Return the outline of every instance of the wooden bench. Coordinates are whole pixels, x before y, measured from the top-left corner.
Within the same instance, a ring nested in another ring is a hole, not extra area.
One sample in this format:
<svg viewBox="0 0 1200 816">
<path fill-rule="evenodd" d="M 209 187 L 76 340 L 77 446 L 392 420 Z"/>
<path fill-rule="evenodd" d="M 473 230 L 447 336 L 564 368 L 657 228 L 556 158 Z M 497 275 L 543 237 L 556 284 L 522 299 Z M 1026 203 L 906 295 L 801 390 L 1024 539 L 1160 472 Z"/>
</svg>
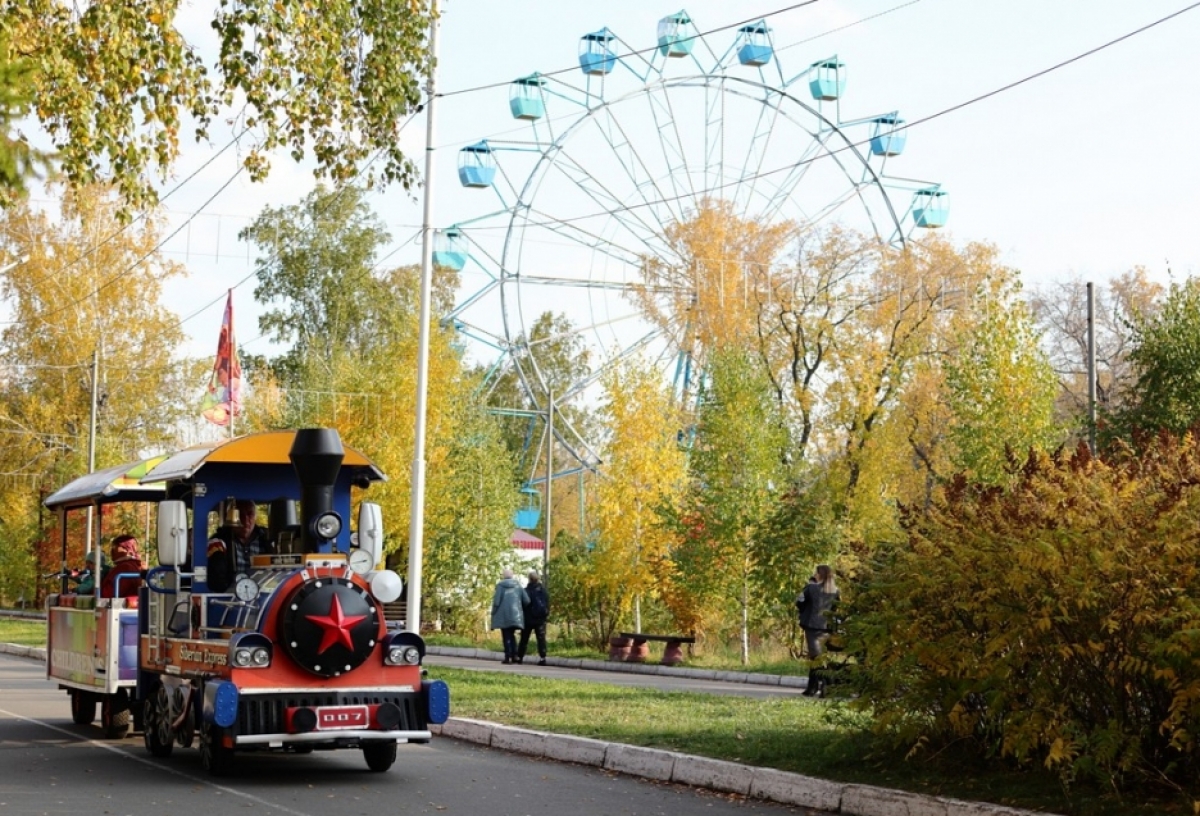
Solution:
<svg viewBox="0 0 1200 816">
<path fill-rule="evenodd" d="M 610 652 L 610 660 L 623 660 L 627 662 L 644 662 L 648 656 L 648 642 L 652 641 L 666 643 L 661 662 L 664 665 L 675 665 L 683 661 L 682 644 L 695 644 L 695 638 L 681 635 L 659 635 L 642 633 L 620 632 L 618 638 L 614 638 Z M 618 640 L 627 642 L 618 645 Z"/>
</svg>

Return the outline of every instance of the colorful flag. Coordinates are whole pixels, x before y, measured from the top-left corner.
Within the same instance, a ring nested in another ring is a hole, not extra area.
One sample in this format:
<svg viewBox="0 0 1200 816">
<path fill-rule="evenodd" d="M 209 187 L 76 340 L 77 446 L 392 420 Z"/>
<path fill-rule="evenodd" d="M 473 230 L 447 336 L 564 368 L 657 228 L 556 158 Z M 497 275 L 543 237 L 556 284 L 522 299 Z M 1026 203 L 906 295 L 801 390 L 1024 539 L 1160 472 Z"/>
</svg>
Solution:
<svg viewBox="0 0 1200 816">
<path fill-rule="evenodd" d="M 240 412 L 241 369 L 234 338 L 232 289 L 230 290 L 223 318 L 213 372 L 202 402 L 202 415 L 209 421 L 220 426 L 227 426 Z"/>
</svg>

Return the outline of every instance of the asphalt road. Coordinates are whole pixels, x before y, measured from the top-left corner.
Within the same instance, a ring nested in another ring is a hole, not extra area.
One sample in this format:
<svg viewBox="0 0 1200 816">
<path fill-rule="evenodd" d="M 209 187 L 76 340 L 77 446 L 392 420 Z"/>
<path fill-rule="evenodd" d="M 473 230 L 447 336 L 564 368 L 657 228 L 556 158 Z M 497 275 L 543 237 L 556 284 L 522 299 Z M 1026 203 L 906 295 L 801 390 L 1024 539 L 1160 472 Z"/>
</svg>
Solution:
<svg viewBox="0 0 1200 816">
<path fill-rule="evenodd" d="M 290 755 L 244 754 L 232 776 L 216 779 L 202 771 L 196 749 L 177 748 L 169 760 L 154 759 L 147 754 L 138 735 L 119 741 L 101 740 L 99 727 L 72 724 L 67 695 L 45 679 L 41 662 L 0 654 L 0 815 L 85 814 L 92 816 L 188 816 L 199 813 L 286 814 L 290 816 L 373 816 L 381 814 L 478 814 L 482 816 L 606 816 L 613 814 L 678 816 L 805 813 L 810 811 L 615 774 L 596 768 L 528 758 L 439 737 L 429 746 L 401 746 L 397 764 L 386 774 L 369 773 L 358 751 Z M 545 670 L 524 665 L 516 670 Z"/>
</svg>

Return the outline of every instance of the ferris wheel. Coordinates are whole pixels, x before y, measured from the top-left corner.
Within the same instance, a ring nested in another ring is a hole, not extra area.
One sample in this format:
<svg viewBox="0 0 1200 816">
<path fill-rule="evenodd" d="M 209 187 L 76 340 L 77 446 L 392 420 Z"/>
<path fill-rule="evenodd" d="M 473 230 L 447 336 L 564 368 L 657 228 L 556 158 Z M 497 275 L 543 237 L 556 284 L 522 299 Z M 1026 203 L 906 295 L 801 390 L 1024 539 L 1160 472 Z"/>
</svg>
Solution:
<svg viewBox="0 0 1200 816">
<path fill-rule="evenodd" d="M 548 339 L 531 343 L 531 326 L 546 311 L 567 315 L 576 344 L 587 350 L 592 371 L 553 397 L 557 402 L 579 396 L 597 381 L 605 367 L 638 352 L 660 359 L 684 394 L 702 366 L 695 328 L 701 301 L 720 314 L 736 308 L 738 280 L 719 270 L 748 264 L 747 255 L 729 250 L 733 237 L 713 242 L 707 215 L 773 236 L 753 262 L 764 265 L 785 261 L 802 237 L 836 225 L 896 246 L 917 230 L 944 226 L 950 199 L 939 184 L 898 176 L 909 132 L 898 110 L 842 119 L 848 67 L 835 55 L 786 69 L 765 20 L 716 34 L 703 35 L 686 11 L 659 20 L 654 45 L 638 48 L 607 27 L 580 37 L 577 72 L 516 77 L 509 89 L 509 111 L 521 131 L 467 145 L 458 154 L 458 182 L 495 203 L 495 208 L 440 229 L 435 239 L 434 262 L 483 279 L 446 317 L 463 334 L 495 348 L 500 364 L 514 367 L 533 404 L 545 404 Z M 573 452 L 585 465 L 594 457 L 587 440 L 576 439 Z M 703 292 L 720 287 L 714 297 L 703 301 Z"/>
</svg>

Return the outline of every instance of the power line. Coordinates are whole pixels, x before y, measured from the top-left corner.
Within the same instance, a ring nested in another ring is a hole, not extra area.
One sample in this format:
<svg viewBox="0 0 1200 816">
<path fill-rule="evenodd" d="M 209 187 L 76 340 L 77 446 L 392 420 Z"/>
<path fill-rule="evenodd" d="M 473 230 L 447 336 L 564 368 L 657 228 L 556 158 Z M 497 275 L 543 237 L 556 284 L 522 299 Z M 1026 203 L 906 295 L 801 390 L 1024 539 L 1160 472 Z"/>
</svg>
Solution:
<svg viewBox="0 0 1200 816">
<path fill-rule="evenodd" d="M 1039 71 L 926 116 L 914 120 L 904 125 L 906 130 L 929 122 L 1015 88 L 1100 52 L 1193 10 L 1200 6 L 1199 1 L 1118 37 Z M 700 191 L 706 194 L 760 179 L 792 171 L 796 168 L 869 144 L 872 139 L 868 138 L 828 150 L 823 154 L 791 164 L 745 176 L 736 180 L 712 186 Z M 627 212 L 661 204 L 692 198 L 694 193 L 677 194 L 582 215 L 559 219 L 523 222 L 522 228 L 552 226 L 587 220 L 607 215 Z M 509 229 L 508 225 L 490 226 L 472 226 L 473 231 L 492 229 Z"/>
<path fill-rule="evenodd" d="M 834 33 L 839 32 L 878 18 L 920 2 L 922 0 L 907 0 L 909 1 L 872 15 L 867 16 L 850 23 L 845 24 L 774 50 L 778 53 L 817 40 Z"/>
<path fill-rule="evenodd" d="M 820 0 L 806 0 L 801 2 L 769 12 L 713 28 L 690 36 L 701 38 L 723 31 L 753 23 L 815 4 Z M 447 97 L 461 95 L 478 91 L 510 86 L 512 80 L 500 82 L 490 83 L 436 94 L 437 97 Z M 558 69 L 547 72 L 539 72 L 539 76 L 554 76 L 579 70 L 578 64 L 567 68 Z M 634 50 L 623 56 L 637 56 L 652 53 L 658 50 L 660 46 L 656 45 L 645 48 Z"/>
</svg>

